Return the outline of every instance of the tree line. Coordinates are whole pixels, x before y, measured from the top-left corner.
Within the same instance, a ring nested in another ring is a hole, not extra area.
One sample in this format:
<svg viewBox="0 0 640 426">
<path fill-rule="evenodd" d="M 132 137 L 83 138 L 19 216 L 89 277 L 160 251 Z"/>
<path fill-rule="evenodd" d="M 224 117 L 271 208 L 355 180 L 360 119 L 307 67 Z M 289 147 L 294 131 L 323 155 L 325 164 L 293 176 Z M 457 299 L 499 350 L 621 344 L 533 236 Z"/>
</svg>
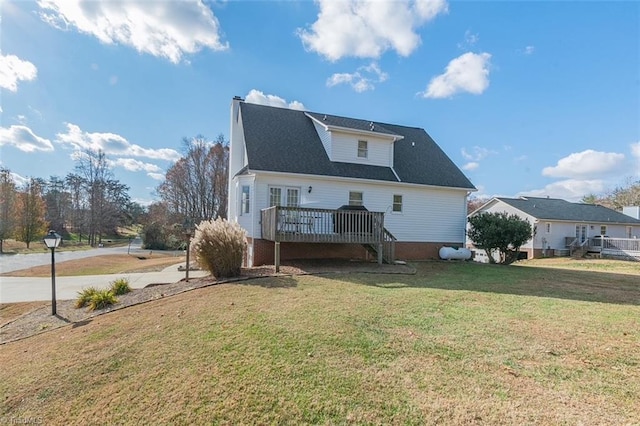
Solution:
<svg viewBox="0 0 640 426">
<path fill-rule="evenodd" d="M 71 233 L 75 234 L 79 241 L 94 245 L 101 244 L 103 236 L 117 233 L 117 227 L 131 225 L 144 210 L 139 204 L 131 202 L 128 192 L 130 188 L 116 179 L 110 169 L 104 152 L 87 150 L 77 154 L 75 171 L 63 177 L 52 176 L 48 179 L 31 177 L 21 186 L 14 181 L 11 171 L 7 168 L 0 169 L 0 253 L 4 240 L 12 238 L 25 243 L 29 247 L 31 242 L 38 240 L 46 234 L 48 229 L 53 229 L 68 239 Z"/>
<path fill-rule="evenodd" d="M 53 176 L 48 179 L 30 177 L 23 185 L 17 185 L 9 168 L 0 168 L 0 254 L 4 241 L 11 238 L 24 242 L 27 246 L 43 237 L 49 229 L 54 229 L 66 239 L 72 234 L 81 242 L 85 242 L 93 246 L 100 244 L 105 236 L 116 235 L 118 228 L 135 224 L 143 225 L 145 245 L 151 248 L 178 248 L 183 242 L 184 224 L 192 226 L 203 220 L 226 218 L 228 186 L 229 143 L 220 134 L 213 142 L 202 136 L 183 139 L 183 156 L 166 171 L 165 180 L 155 189 L 159 200 L 146 207 L 130 200 L 129 187 L 115 178 L 104 152 L 88 150 L 78 153 L 74 172 L 63 177 Z"/>
</svg>

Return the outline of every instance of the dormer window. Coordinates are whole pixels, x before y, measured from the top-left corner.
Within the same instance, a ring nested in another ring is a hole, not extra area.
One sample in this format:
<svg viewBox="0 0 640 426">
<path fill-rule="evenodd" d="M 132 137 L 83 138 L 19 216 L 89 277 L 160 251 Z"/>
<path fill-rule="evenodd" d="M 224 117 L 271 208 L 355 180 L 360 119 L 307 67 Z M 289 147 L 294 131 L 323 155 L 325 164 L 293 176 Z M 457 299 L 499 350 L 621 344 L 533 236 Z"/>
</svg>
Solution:
<svg viewBox="0 0 640 426">
<path fill-rule="evenodd" d="M 359 140 L 358 143 L 358 147 L 357 154 L 358 158 L 367 158 L 368 156 L 368 142 L 363 140 Z"/>
</svg>

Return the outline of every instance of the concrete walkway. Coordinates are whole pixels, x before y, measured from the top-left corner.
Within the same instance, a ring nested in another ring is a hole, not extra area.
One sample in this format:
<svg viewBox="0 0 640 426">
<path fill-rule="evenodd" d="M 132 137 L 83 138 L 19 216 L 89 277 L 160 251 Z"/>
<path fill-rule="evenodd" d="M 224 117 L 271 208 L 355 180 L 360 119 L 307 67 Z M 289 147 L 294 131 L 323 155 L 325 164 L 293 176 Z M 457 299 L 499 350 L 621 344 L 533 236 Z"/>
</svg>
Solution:
<svg viewBox="0 0 640 426">
<path fill-rule="evenodd" d="M 68 300 L 75 299 L 79 291 L 87 287 L 106 288 L 115 280 L 119 278 L 127 278 L 131 288 L 143 288 L 150 284 L 162 284 L 178 282 L 185 277 L 185 272 L 177 270 L 180 265 L 176 264 L 159 272 L 135 273 L 113 274 L 115 275 L 67 276 L 56 276 L 56 300 Z M 51 301 L 51 278 L 15 277 L 0 277 L 0 303 L 8 303 L 38 301 Z M 189 271 L 190 278 L 202 277 L 209 274 L 204 271 Z"/>
</svg>

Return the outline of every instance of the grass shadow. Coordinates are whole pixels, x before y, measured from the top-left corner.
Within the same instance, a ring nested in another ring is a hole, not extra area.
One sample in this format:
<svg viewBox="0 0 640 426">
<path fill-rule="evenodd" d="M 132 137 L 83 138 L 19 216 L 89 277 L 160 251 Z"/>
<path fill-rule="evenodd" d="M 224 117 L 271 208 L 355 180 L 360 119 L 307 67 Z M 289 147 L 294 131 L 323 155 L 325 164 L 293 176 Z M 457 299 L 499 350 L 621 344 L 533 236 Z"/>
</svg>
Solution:
<svg viewBox="0 0 640 426">
<path fill-rule="evenodd" d="M 340 279 L 351 283 L 386 288 L 434 288 L 447 290 L 484 292 L 553 298 L 626 305 L 640 305 L 640 276 L 623 274 L 556 269 L 558 268 L 508 266 L 483 264 L 472 262 L 430 261 L 411 263 L 416 269 L 416 275 L 376 275 L 355 273 L 342 275 Z"/>
</svg>

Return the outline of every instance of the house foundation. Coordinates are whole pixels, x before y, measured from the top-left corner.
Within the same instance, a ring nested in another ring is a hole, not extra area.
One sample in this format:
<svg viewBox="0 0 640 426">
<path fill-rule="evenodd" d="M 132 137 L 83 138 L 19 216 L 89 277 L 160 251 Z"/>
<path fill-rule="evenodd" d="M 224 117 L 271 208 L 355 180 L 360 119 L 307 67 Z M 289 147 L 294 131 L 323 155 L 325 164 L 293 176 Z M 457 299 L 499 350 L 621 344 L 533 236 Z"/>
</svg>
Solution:
<svg viewBox="0 0 640 426">
<path fill-rule="evenodd" d="M 279 257 L 281 261 L 294 260 L 323 259 L 353 259 L 367 261 L 373 261 L 377 260 L 361 245 L 341 243 L 308 243 L 280 242 Z M 461 246 L 461 243 L 439 242 L 430 243 L 422 242 L 395 242 L 395 258 L 401 260 L 431 260 L 439 258 L 439 249 L 444 246 Z M 273 265 L 276 253 L 274 242 L 268 240 L 247 238 L 247 254 L 245 258 L 245 266 Z"/>
</svg>

